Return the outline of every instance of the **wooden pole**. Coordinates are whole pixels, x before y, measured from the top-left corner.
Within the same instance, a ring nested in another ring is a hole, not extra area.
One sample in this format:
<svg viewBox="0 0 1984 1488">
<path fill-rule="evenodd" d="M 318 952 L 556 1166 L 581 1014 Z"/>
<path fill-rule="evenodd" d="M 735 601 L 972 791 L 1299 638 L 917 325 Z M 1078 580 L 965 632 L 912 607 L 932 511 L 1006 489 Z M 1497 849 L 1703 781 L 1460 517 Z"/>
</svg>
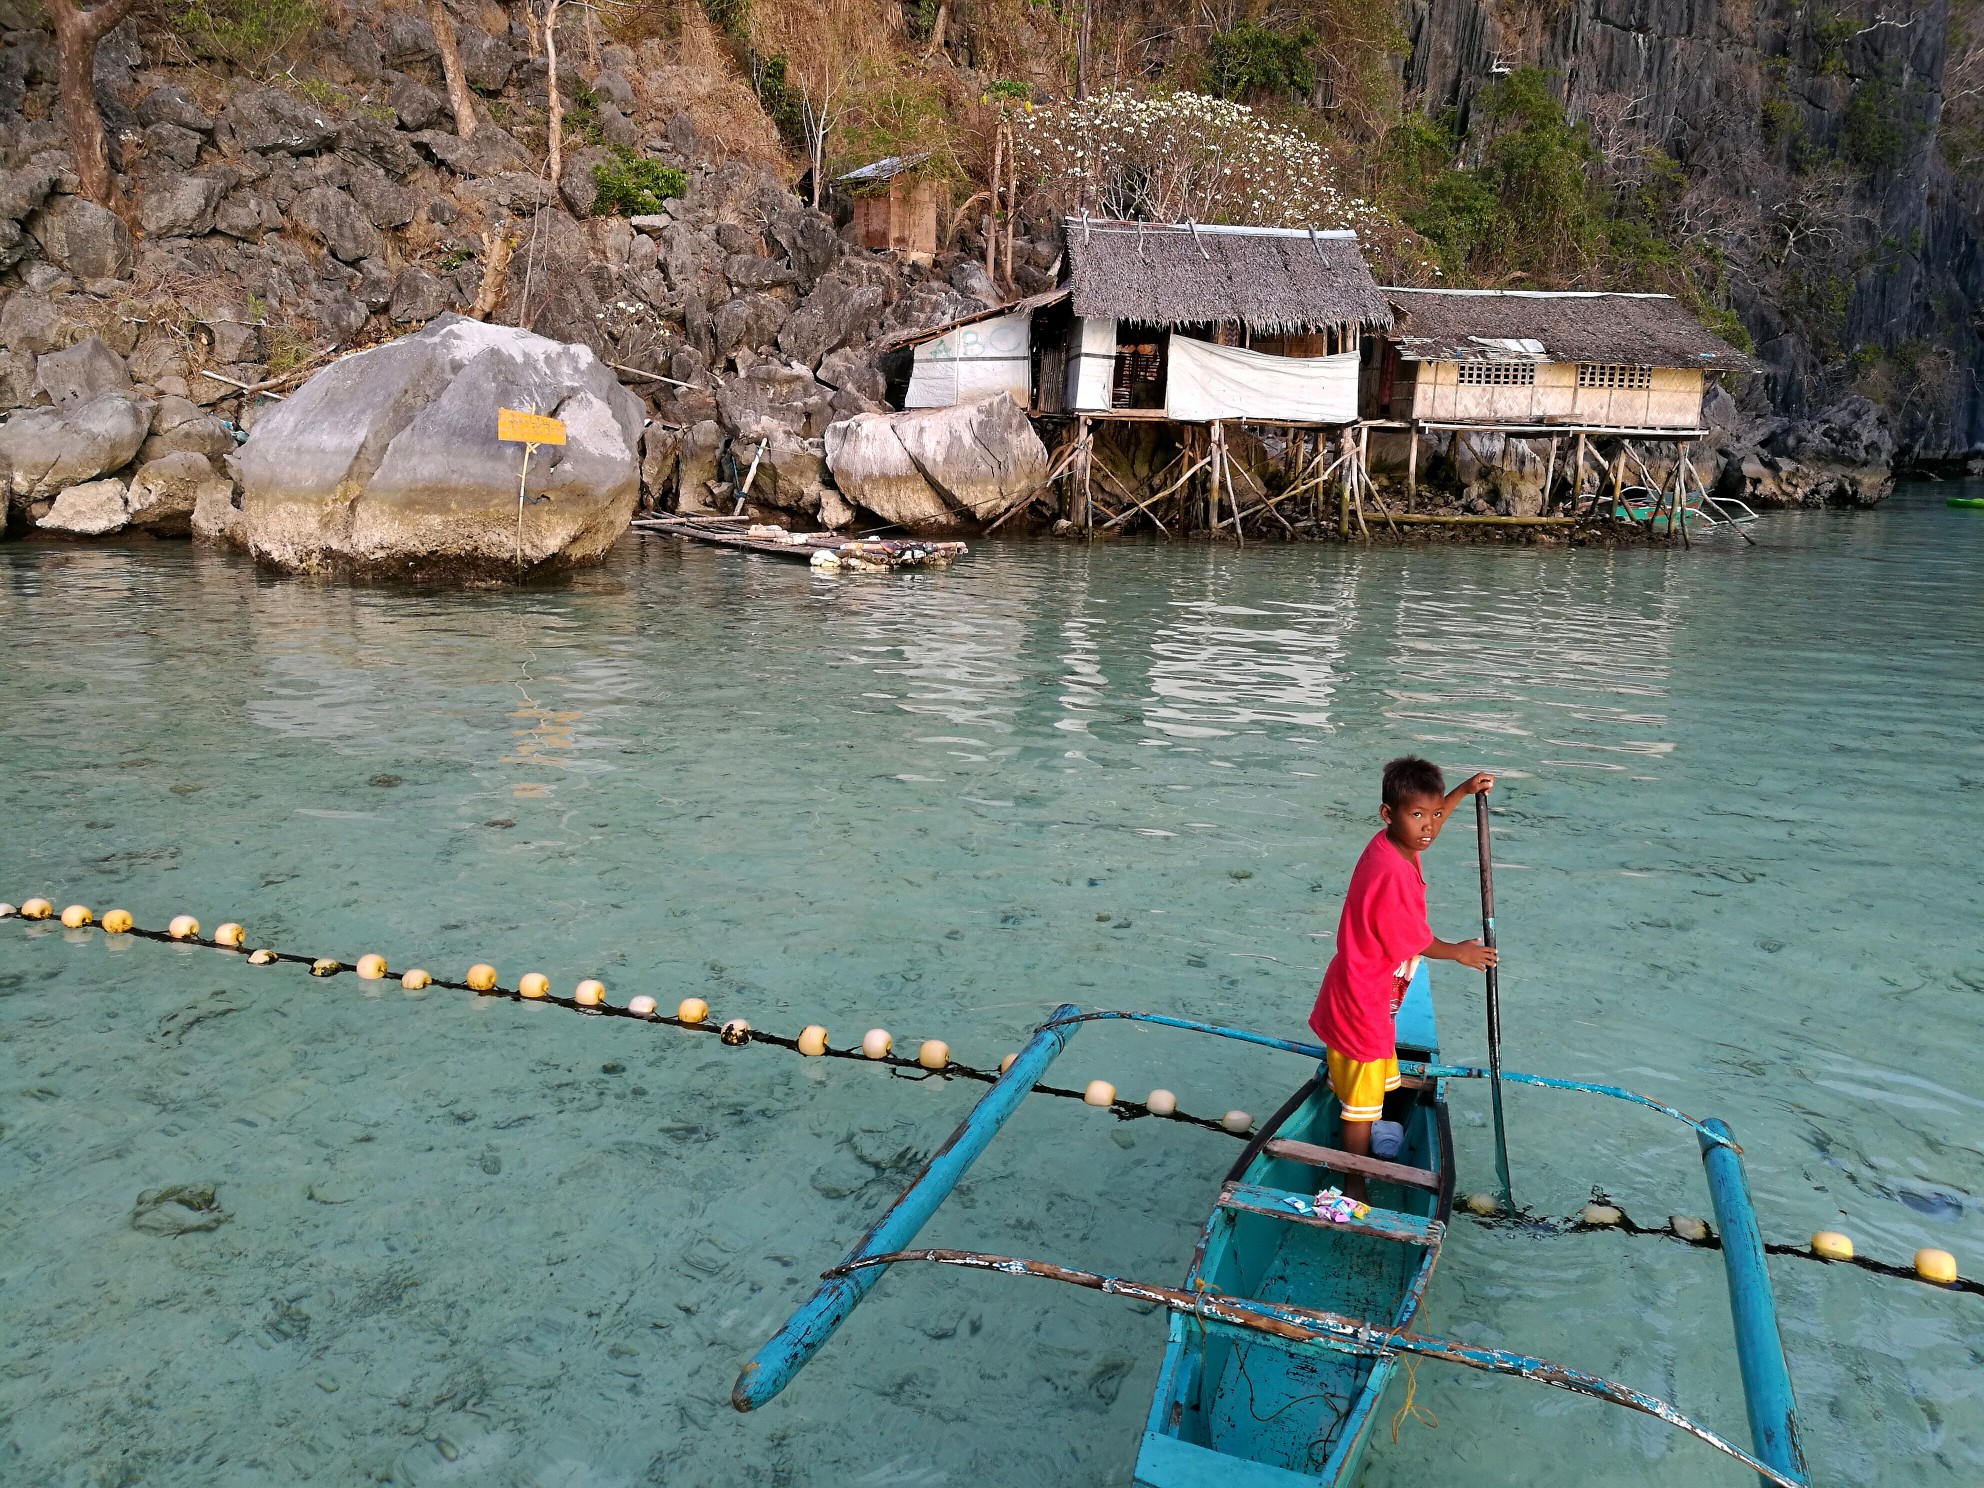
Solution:
<svg viewBox="0 0 1984 1488">
<path fill-rule="evenodd" d="M 990 198 L 985 247 L 985 269 L 988 276 L 996 279 L 996 263 L 999 197 L 1001 188 L 1002 158 L 1005 136 L 1003 106 L 999 121 L 995 129 L 994 148 L 990 181 Z"/>
<path fill-rule="evenodd" d="M 1559 437 L 1552 435 L 1546 471 L 1546 477 L 1543 488 L 1541 512 L 1547 513 L 1551 503 L 1552 488 L 1554 483 L 1554 473 L 1559 451 Z"/>
<path fill-rule="evenodd" d="M 1501 1089 L 1499 979 L 1496 965 L 1485 968 L 1486 988 L 1487 1044 L 1495 1141 L 1496 1174 L 1500 1184 L 1503 1208 L 1514 1213 Z M 1477 839 L 1484 946 L 1492 950 L 1497 945 L 1488 803 L 1485 791 L 1474 795 L 1477 824 Z"/>
<path fill-rule="evenodd" d="M 1406 505 L 1408 514 L 1416 508 L 1417 468 L 1419 446 L 1419 430 L 1416 423 L 1411 430 L 1408 458 L 1408 485 Z"/>
</svg>

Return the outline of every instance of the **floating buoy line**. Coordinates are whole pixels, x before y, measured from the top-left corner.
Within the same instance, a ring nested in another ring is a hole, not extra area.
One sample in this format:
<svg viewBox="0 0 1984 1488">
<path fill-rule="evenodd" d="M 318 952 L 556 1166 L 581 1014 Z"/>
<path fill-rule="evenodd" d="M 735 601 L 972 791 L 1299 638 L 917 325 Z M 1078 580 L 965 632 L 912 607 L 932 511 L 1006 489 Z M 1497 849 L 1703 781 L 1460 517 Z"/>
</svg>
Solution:
<svg viewBox="0 0 1984 1488">
<path fill-rule="evenodd" d="M 582 979 L 569 996 L 556 994 L 544 973 L 525 973 L 513 989 L 502 986 L 495 966 L 477 962 L 457 982 L 414 967 L 394 975 L 385 956 L 370 952 L 351 962 L 266 948 L 249 949 L 243 925 L 225 921 L 203 938 L 199 921 L 191 915 L 174 916 L 164 931 L 138 926 L 128 910 L 111 909 L 98 918 L 89 907 L 74 903 L 57 912 L 49 899 L 34 897 L 17 906 L 0 902 L 0 919 L 54 920 L 69 931 L 98 926 L 104 933 L 202 947 L 241 957 L 248 965 L 298 964 L 320 979 L 348 972 L 365 981 L 395 980 L 409 993 L 435 987 L 521 1003 L 540 1003 L 595 1017 L 618 1017 L 716 1036 L 728 1047 L 763 1044 L 809 1056 L 880 1064 L 907 1078 L 959 1078 L 992 1085 L 1016 1057 L 1009 1053 L 995 1069 L 980 1068 L 956 1061 L 944 1040 L 925 1039 L 912 1057 L 895 1053 L 893 1036 L 885 1029 L 869 1029 L 854 1047 L 832 1048 L 825 1027 L 814 1023 L 792 1038 L 755 1028 L 743 1017 L 716 1020 L 705 998 L 683 997 L 672 1015 L 663 1012 L 654 996 L 636 995 L 620 1006 L 607 1001 L 603 981 Z M 1660 1226 L 1641 1226 L 1596 1187 L 1581 1213 L 1557 1221 L 1499 1212 L 1492 1195 L 1470 1195 L 1457 1210 L 1486 1227 L 1519 1227 L 1532 1234 L 1614 1233 L 1672 1239 L 1699 1249 L 1720 1250 L 1722 1240 L 1699 1218 L 1676 1215 Z M 1984 1282 L 1960 1276 L 1954 1256 L 1940 1249 L 1920 1249 L 1907 1267 L 1859 1255 L 1848 1236 L 1824 1230 L 1804 1245 L 1765 1241 L 1767 1254 L 1852 1266 L 1887 1277 L 1919 1281 L 1944 1290 L 1984 1295 Z M 1034 1092 L 1109 1110 L 1120 1120 L 1160 1119 L 1245 1138 L 1254 1130 L 1251 1114 L 1234 1109 L 1215 1119 L 1180 1111 L 1174 1093 L 1154 1088 L 1142 1102 L 1122 1099 L 1111 1082 L 1097 1078 L 1078 1090 L 1037 1083 Z"/>
<path fill-rule="evenodd" d="M 725 1046 L 768 1045 L 808 1056 L 881 1064 L 908 1078 L 958 1078 L 992 1085 L 1015 1056 L 1009 1054 L 996 1069 L 977 1068 L 954 1060 L 944 1040 L 924 1039 L 911 1057 L 895 1053 L 893 1036 L 885 1029 L 869 1029 L 856 1046 L 832 1048 L 825 1028 L 815 1023 L 791 1038 L 753 1027 L 744 1017 L 717 1019 L 704 998 L 682 998 L 672 1016 L 662 1011 L 654 996 L 636 995 L 620 1006 L 607 1001 L 603 982 L 589 978 L 579 982 L 570 996 L 556 994 L 543 972 L 524 973 L 513 988 L 503 987 L 495 966 L 477 962 L 457 982 L 416 967 L 394 974 L 383 955 L 366 954 L 351 962 L 266 948 L 250 949 L 243 925 L 230 921 L 218 925 L 211 936 L 203 936 L 201 923 L 192 915 L 175 915 L 164 931 L 138 926 L 128 911 L 112 908 L 98 919 L 87 905 L 70 905 L 58 913 L 46 898 L 29 898 L 17 906 L 0 903 L 0 919 L 15 916 L 32 921 L 56 920 L 73 931 L 99 924 L 104 933 L 206 948 L 238 956 L 254 967 L 285 963 L 307 967 L 312 976 L 326 978 L 349 972 L 366 981 L 396 980 L 408 992 L 435 988 L 471 992 L 477 996 L 554 1006 L 589 1016 L 616 1017 L 716 1036 Z M 1156 1088 L 1142 1102 L 1121 1098 L 1112 1083 L 1098 1079 L 1077 1090 L 1038 1083 L 1035 1093 L 1076 1100 L 1111 1112 L 1120 1120 L 1155 1118 L 1244 1138 L 1253 1130 L 1253 1116 L 1237 1109 L 1212 1118 L 1180 1111 L 1174 1093 Z"/>
</svg>

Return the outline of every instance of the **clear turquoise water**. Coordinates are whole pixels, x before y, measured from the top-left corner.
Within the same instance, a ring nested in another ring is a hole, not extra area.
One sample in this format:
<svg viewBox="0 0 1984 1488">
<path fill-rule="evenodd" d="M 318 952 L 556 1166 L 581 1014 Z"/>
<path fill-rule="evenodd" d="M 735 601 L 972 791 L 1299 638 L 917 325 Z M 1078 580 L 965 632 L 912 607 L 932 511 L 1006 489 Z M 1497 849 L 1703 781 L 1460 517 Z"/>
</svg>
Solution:
<svg viewBox="0 0 1984 1488">
<path fill-rule="evenodd" d="M 459 973 L 471 960 L 712 1004 L 782 1032 L 819 1020 L 843 1043 L 876 1024 L 989 1064 L 1054 1002 L 1143 1007 L 1299 1033 L 1386 757 L 1405 748 L 1503 775 L 1497 820 L 1508 1064 L 1625 1083 L 1735 1127 L 1771 1238 L 1837 1227 L 1889 1260 L 1935 1244 L 1984 1271 L 1984 965 L 1976 906 L 1984 816 L 1984 513 L 1947 511 L 1933 486 L 1872 513 L 1783 516 L 1690 553 L 1080 547 L 991 543 L 943 575 L 827 578 L 757 559 L 632 538 L 605 568 L 527 593 L 424 594 L 277 580 L 189 546 L 0 546 L 0 894 L 246 922 L 254 942 Z M 899 1268 L 781 1400 L 746 1419 L 726 1407 L 734 1372 L 969 1104 L 977 1089 L 548 1010 L 251 968 L 211 952 L 0 924 L 0 1479 L 11 1484 L 1125 1484 L 1161 1346 L 1162 1320 L 1086 1292 Z M 1443 1255 L 1424 1325 L 1613 1374 L 1744 1440 L 1719 1258 L 1655 1239 L 1530 1236 L 1463 1224 Z M 1984 1478 L 1984 1303 L 1853 1270 L 1783 1259 L 1772 1265 L 1818 1482 L 1968 1485 Z M 1164 1280 L 1179 1277 L 1232 1140 L 1033 1101 L 926 1235 Z M 1423 1366 L 1417 1396 L 1441 1424 L 1380 1433 L 1367 1483 L 1744 1484 L 1742 1470 L 1651 1421 L 1528 1385 Z M 1570 1213 L 1600 1184 L 1643 1221 L 1706 1209 L 1698 1160 L 1680 1128 L 1624 1107 L 1520 1089 L 1509 1095 L 1517 1194 L 1536 1211 Z M 1273 1109 L 1304 1066 L 1172 1034 L 1101 1025 L 1079 1035 L 1055 1075 L 1175 1089 L 1189 1110 Z M 215 1231 L 163 1237 L 129 1223 L 140 1190 L 205 1180 L 230 1217 Z M 1477 915 L 1466 833 L 1428 858 L 1436 929 L 1458 936 Z M 1452 968 L 1435 980 L 1449 1057 L 1481 1055 L 1479 986 Z M 1487 1185 L 1481 1092 L 1462 1089 L 1456 1110 L 1464 1180 Z"/>
</svg>

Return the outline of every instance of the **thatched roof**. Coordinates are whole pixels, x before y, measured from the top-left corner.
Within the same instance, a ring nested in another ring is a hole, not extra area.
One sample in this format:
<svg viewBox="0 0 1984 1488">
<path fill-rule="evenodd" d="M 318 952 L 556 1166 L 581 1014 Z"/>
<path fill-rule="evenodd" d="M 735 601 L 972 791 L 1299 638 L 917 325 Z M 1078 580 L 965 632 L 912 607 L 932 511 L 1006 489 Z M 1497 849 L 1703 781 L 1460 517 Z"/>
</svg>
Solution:
<svg viewBox="0 0 1984 1488">
<path fill-rule="evenodd" d="M 1236 323 L 1267 333 L 1301 332 L 1352 321 L 1383 330 L 1391 317 L 1350 232 L 1244 227 L 1218 227 L 1070 219 L 1063 223 L 1075 315 L 1167 326 Z"/>
<path fill-rule="evenodd" d="M 1526 360 L 1698 368 L 1705 370 L 1752 370 L 1757 364 L 1706 329 L 1680 302 L 1666 295 L 1588 292 L 1386 289 L 1394 317 L 1393 338 L 1404 358 L 1427 361 Z"/>
</svg>

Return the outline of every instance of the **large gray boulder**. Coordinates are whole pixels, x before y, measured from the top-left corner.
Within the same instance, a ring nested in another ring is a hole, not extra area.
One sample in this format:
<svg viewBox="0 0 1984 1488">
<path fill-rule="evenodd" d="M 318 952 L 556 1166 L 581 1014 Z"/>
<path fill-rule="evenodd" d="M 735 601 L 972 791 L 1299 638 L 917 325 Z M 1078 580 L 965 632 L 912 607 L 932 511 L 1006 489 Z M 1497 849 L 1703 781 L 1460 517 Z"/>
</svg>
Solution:
<svg viewBox="0 0 1984 1488">
<path fill-rule="evenodd" d="M 148 185 L 140 199 L 140 216 L 146 235 L 152 238 L 201 236 L 213 230 L 217 208 L 227 192 L 228 183 L 222 180 L 193 176 L 174 176 Z"/>
<path fill-rule="evenodd" d="M 103 479 L 75 486 L 61 492 L 48 512 L 36 522 L 36 526 L 46 530 L 78 536 L 100 536 L 122 529 L 128 522 L 125 487 L 120 480 Z"/>
<path fill-rule="evenodd" d="M 218 486 L 217 496 L 223 500 L 231 493 L 231 482 L 217 475 L 209 461 L 202 455 L 184 451 L 167 454 L 139 467 L 124 498 L 131 524 L 161 535 L 183 536 L 190 532 L 195 509 L 208 488 Z"/>
<path fill-rule="evenodd" d="M 50 496 L 124 466 L 136 454 L 145 437 L 155 405 L 151 401 L 109 391 L 98 396 L 57 406 L 22 409 L 0 426 L 0 470 L 15 498 L 30 501 Z"/>
<path fill-rule="evenodd" d="M 36 366 L 36 383 L 53 404 L 80 402 L 106 392 L 123 392 L 132 388 L 127 365 L 101 338 L 92 336 L 61 351 L 47 353 L 38 358 Z"/>
<path fill-rule="evenodd" d="M 261 562 L 286 570 L 502 578 L 542 566 L 567 566 L 597 559 L 626 531 L 638 499 L 642 405 L 587 348 L 448 314 L 407 338 L 335 362 L 261 417 L 234 462 L 243 492 L 237 534 Z M 496 440 L 497 411 L 504 407 L 553 415 L 565 423 L 568 443 L 533 452 L 521 520 L 518 485 L 523 446 Z"/>
<path fill-rule="evenodd" d="M 222 118 L 240 149 L 261 153 L 313 154 L 329 148 L 337 142 L 339 126 L 320 108 L 272 86 L 237 95 L 227 106 Z"/>
<path fill-rule="evenodd" d="M 125 224 L 113 212 L 81 197 L 65 196 L 51 199 L 48 205 L 28 220 L 27 226 L 47 259 L 85 281 L 122 278 L 131 268 L 134 246 L 132 236 Z"/>
<path fill-rule="evenodd" d="M 848 499 L 891 522 L 919 534 L 949 533 L 996 521 L 1031 498 L 1046 481 L 1049 469 L 1048 453 L 1022 410 L 1003 393 L 977 403 L 891 414 L 863 414 L 830 425 L 824 438 L 828 465 L 840 490 Z"/>
<path fill-rule="evenodd" d="M 290 216 L 296 224 L 320 239 L 336 258 L 347 263 L 378 256 L 383 250 L 383 239 L 352 197 L 336 187 L 321 186 L 300 193 L 291 204 Z"/>
<path fill-rule="evenodd" d="M 885 296 L 879 286 L 851 283 L 831 273 L 823 277 L 781 327 L 777 344 L 782 351 L 811 367 L 817 366 L 824 355 L 859 337 L 869 321 L 882 310 Z"/>
</svg>

